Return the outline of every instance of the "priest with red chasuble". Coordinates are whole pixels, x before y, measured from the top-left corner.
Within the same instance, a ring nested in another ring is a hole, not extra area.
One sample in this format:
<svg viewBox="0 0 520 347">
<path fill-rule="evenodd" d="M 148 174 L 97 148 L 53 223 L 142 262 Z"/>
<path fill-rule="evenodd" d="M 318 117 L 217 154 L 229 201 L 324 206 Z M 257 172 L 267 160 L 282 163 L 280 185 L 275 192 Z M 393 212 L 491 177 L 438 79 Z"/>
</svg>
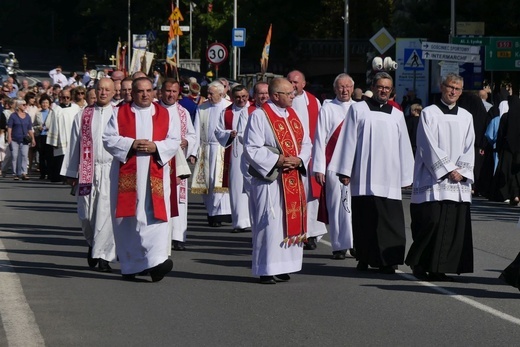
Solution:
<svg viewBox="0 0 520 347">
<path fill-rule="evenodd" d="M 105 130 L 103 137 L 104 148 L 115 157 L 113 165 L 119 165 L 118 180 L 111 183 L 118 185 L 117 204 L 113 207 L 115 215 L 114 222 L 114 233 L 117 254 L 121 265 L 121 271 L 124 279 L 132 280 L 138 274 L 144 271 L 150 273 L 153 282 L 160 281 L 174 266 L 168 256 L 171 245 L 168 223 L 169 218 L 177 213 L 175 184 L 170 184 L 171 177 L 175 177 L 175 166 L 170 167 L 170 161 L 175 155 L 180 145 L 180 130 L 178 126 L 179 121 L 170 115 L 166 109 L 153 101 L 152 81 L 145 77 L 134 79 L 132 86 L 132 95 L 133 103 L 123 105 L 114 113 Z"/>
<path fill-rule="evenodd" d="M 290 280 L 290 274 L 301 270 L 303 257 L 303 245 L 306 238 L 307 224 L 305 190 L 301 175 L 307 175 L 306 167 L 310 159 L 312 147 L 309 136 L 295 112 L 291 107 L 295 94 L 291 84 L 286 78 L 274 78 L 269 85 L 270 100 L 250 115 L 244 134 L 244 145 L 245 157 L 249 163 L 252 176 L 250 193 L 253 248 L 252 271 L 254 276 L 260 276 L 260 284 L 273 284 Z"/>
</svg>

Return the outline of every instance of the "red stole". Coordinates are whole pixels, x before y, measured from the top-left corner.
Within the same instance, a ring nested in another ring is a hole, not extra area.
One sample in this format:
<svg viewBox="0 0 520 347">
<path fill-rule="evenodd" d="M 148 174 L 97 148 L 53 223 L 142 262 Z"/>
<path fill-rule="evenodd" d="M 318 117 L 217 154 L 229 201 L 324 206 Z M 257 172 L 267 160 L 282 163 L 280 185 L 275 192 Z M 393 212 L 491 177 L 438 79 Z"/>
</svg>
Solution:
<svg viewBox="0 0 520 347">
<path fill-rule="evenodd" d="M 131 153 L 127 163 L 120 163 L 119 173 L 118 192 L 116 212 L 116 218 L 136 216 L 137 198 L 137 158 L 135 153 Z M 150 182 L 154 215 L 156 219 L 167 222 L 168 220 L 164 198 L 163 175 L 163 167 L 159 165 L 154 155 L 150 155 Z M 136 139 L 136 134 L 135 114 L 131 109 L 131 105 L 129 102 L 118 109 L 118 129 L 121 136 Z M 169 127 L 169 114 L 167 110 L 154 102 L 155 113 L 152 117 L 153 127 L 152 141 L 157 141 L 164 140 L 167 135 Z"/>
<path fill-rule="evenodd" d="M 288 246 L 302 242 L 306 232 L 307 224 L 307 212 L 305 191 L 299 170 L 295 169 L 281 173 L 281 182 L 284 200 L 285 219 L 286 233 L 284 241 Z M 263 103 L 262 108 L 266 114 L 278 144 L 284 156 L 292 156 L 297 157 L 301 150 L 304 134 L 304 129 L 301 122 L 293 109 L 289 107 L 287 109 L 289 115 L 286 119 L 278 116 L 267 103 Z M 293 134 L 297 144 L 294 143 L 292 134 Z"/>
<path fill-rule="evenodd" d="M 337 127 L 333 134 L 331 136 L 326 146 L 325 152 L 326 164 L 326 168 L 331 160 L 341 129 L 343 125 L 344 121 L 342 121 Z M 326 189 L 322 189 L 319 199 L 318 215 L 317 220 L 326 224 L 329 224 L 328 212 L 326 202 Z"/>
<path fill-rule="evenodd" d="M 223 182 L 222 187 L 229 187 L 229 175 L 231 162 L 231 158 L 233 143 L 225 149 L 224 158 L 223 178 Z M 224 124 L 226 130 L 233 130 L 233 104 L 226 108 L 224 115 Z M 248 116 L 256 109 L 256 105 L 253 104 L 248 107 Z M 235 129 L 238 130 L 240 129 Z"/>
<path fill-rule="evenodd" d="M 318 100 L 310 92 L 304 91 L 307 95 L 307 99 L 309 100 L 309 104 L 307 106 L 309 121 L 309 135 L 311 142 L 314 142 L 315 133 L 319 114 L 319 109 Z M 311 185 L 311 194 L 313 198 L 319 198 L 321 193 L 321 187 L 318 183 L 313 174 L 309 178 Z M 312 172 L 312 159 L 309 164 L 309 168 L 308 170 L 310 175 Z"/>
</svg>

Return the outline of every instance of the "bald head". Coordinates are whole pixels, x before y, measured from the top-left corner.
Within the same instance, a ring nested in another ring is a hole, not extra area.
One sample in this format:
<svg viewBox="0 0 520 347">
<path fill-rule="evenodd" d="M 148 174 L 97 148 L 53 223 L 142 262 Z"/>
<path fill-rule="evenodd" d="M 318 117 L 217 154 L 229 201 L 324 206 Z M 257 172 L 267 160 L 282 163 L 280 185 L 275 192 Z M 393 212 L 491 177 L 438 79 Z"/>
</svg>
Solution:
<svg viewBox="0 0 520 347">
<path fill-rule="evenodd" d="M 97 105 L 98 105 L 102 107 L 107 106 L 111 101 L 115 93 L 115 91 L 114 82 L 109 78 L 101 78 L 98 83 L 96 87 L 96 89 Z"/>
<path fill-rule="evenodd" d="M 287 75 L 287 79 L 293 86 L 294 90 L 295 90 L 297 95 L 301 95 L 303 92 L 306 82 L 305 77 L 303 73 L 297 70 L 293 70 Z"/>
<path fill-rule="evenodd" d="M 117 70 L 112 72 L 111 76 L 110 76 L 113 81 L 122 81 L 125 77 L 123 71 L 122 71 Z"/>
</svg>

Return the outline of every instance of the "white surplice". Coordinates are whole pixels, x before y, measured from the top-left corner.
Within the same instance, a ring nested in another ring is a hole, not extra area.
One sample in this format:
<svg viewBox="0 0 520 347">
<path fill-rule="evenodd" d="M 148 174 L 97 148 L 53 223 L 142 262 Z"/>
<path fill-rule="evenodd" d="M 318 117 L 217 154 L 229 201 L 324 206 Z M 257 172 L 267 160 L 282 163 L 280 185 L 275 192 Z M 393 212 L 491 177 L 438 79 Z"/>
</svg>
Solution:
<svg viewBox="0 0 520 347">
<path fill-rule="evenodd" d="M 284 198 L 281 185 L 281 174 L 273 183 L 252 177 L 251 182 L 250 200 L 251 204 L 253 252 L 252 257 L 252 273 L 256 276 L 267 276 L 301 271 L 303 256 L 303 244 L 295 244 L 288 247 L 284 242 L 285 217 Z M 250 116 L 244 135 L 244 152 L 249 163 L 265 178 L 277 163 L 279 155 L 272 152 L 264 146 L 277 147 L 277 142 L 269 121 L 263 110 L 256 110 Z M 302 148 L 298 156 L 307 167 L 310 158 L 312 146 L 307 132 L 305 132 L 302 144 Z M 278 107 L 268 100 L 269 105 L 278 116 L 286 119 L 288 115 L 286 110 Z"/>
<path fill-rule="evenodd" d="M 225 111 L 221 116 L 215 131 L 215 135 L 220 144 L 224 147 L 232 146 L 231 151 L 229 174 L 229 191 L 231 208 L 232 224 L 233 229 L 243 229 L 251 227 L 249 211 L 249 199 L 247 195 L 244 191 L 244 177 L 241 171 L 241 165 L 243 150 L 243 144 L 239 141 L 243 137 L 243 133 L 248 120 L 248 110 L 249 104 L 241 108 L 236 107 L 233 103 L 232 108 L 233 115 L 232 124 L 232 129 L 237 131 L 237 134 L 233 141 L 227 146 L 231 131 L 225 128 Z"/>
<path fill-rule="evenodd" d="M 327 233 L 327 229 L 325 224 L 317 220 L 319 204 L 319 198 L 314 198 L 311 194 L 311 176 L 309 172 L 309 175 L 303 177 L 303 180 L 306 194 L 307 204 L 307 237 L 318 237 Z M 293 100 L 292 107 L 296 112 L 305 129 L 306 133 L 309 134 L 310 128 L 309 124 L 310 120 L 308 112 L 309 98 L 308 93 L 304 92 L 300 95 L 296 96 Z M 316 99 L 318 106 L 318 111 L 321 107 L 320 102 Z M 306 166 L 308 172 L 310 167 Z M 311 144 L 314 139 L 311 138 Z"/>
<path fill-rule="evenodd" d="M 206 180 L 207 193 L 202 195 L 206 210 L 209 216 L 230 215 L 231 211 L 229 193 L 215 192 L 215 183 L 222 177 L 217 177 L 223 168 L 224 150 L 218 141 L 215 135 L 215 130 L 220 118 L 226 107 L 230 105 L 229 101 L 222 99 L 219 103 L 215 104 L 206 101 L 197 108 L 194 125 L 195 130 L 198 134 L 199 144 L 198 152 L 196 157 L 198 161 L 203 161 L 203 165 L 199 162 L 196 164 L 192 181 L 192 190 L 201 169 L 205 170 L 204 176 Z"/>
<path fill-rule="evenodd" d="M 417 132 L 417 149 L 414 171 L 413 188 L 411 202 L 418 203 L 447 200 L 458 202 L 471 202 L 471 185 L 474 181 L 473 169 L 474 165 L 474 144 L 475 138 L 472 115 L 463 108 L 457 107 L 457 115 L 445 114 L 436 104 L 427 107 L 422 111 Z M 465 182 L 455 182 L 443 177 L 455 169 L 466 178 Z"/>
<path fill-rule="evenodd" d="M 391 114 L 377 110 L 371 110 L 366 102 L 359 102 L 352 105 L 347 113 L 347 117 L 340 133 L 334 153 L 328 169 L 339 174 L 350 177 L 350 191 L 353 196 L 374 196 L 397 200 L 402 200 L 401 188 L 411 184 L 413 177 L 413 168 L 414 160 L 406 125 L 402 112 L 391 106 Z"/>
<path fill-rule="evenodd" d="M 81 110 L 77 104 L 71 104 L 71 106 L 64 108 L 57 106 L 53 107 L 53 114 L 49 114 L 52 118 L 47 122 L 49 125 L 47 136 L 47 144 L 53 146 L 54 148 L 53 152 L 54 156 L 58 156 L 65 155 L 70 139 L 72 127 L 75 117 Z"/>
<path fill-rule="evenodd" d="M 342 102 L 337 99 L 325 101 L 320 111 L 313 147 L 313 164 L 312 166 L 314 173 L 321 173 L 325 175 L 326 202 L 329 220 L 329 230 L 331 241 L 333 251 L 347 250 L 353 247 L 351 207 L 351 196 L 348 186 L 344 186 L 338 179 L 336 173 L 327 169 L 326 160 L 326 148 L 331 137 L 340 125 L 345 120 L 348 110 L 355 101 Z"/>
<path fill-rule="evenodd" d="M 183 151 L 180 147 L 178 151 L 182 151 L 184 155 L 183 160 L 191 155 L 195 156 L 196 154 L 197 139 L 195 131 L 189 112 L 184 108 L 176 103 L 172 105 L 167 105 L 162 102 L 160 104 L 167 109 L 170 115 L 174 120 L 178 118 L 178 125 L 180 132 L 181 140 L 184 139 L 188 141 L 188 145 Z M 187 190 L 187 183 L 188 179 L 186 177 L 177 188 L 177 198 L 179 215 L 170 219 L 171 240 L 185 242 L 186 240 L 188 208 L 188 195 L 186 191 L 185 199 L 180 199 L 181 189 L 181 185 L 185 184 Z M 178 107 L 182 107 L 185 113 L 186 119 L 186 128 L 184 134 L 181 126 L 181 122 Z"/>
<path fill-rule="evenodd" d="M 151 193 L 150 178 L 150 154 L 137 153 L 137 198 L 136 217 L 114 218 L 114 233 L 117 253 L 121 266 L 121 274 L 134 274 L 153 267 L 164 262 L 168 257 L 171 247 L 171 241 L 168 222 L 161 221 L 154 218 Z M 163 140 L 155 141 L 160 165 L 163 165 L 163 176 L 164 198 L 167 216 L 170 217 L 170 170 L 169 161 L 173 158 L 179 147 L 180 141 L 180 132 L 177 120 L 170 116 L 167 137 Z M 120 164 L 127 162 L 127 156 L 135 139 L 119 136 L 117 114 L 113 113 L 103 135 L 103 143 L 108 152 L 114 156 L 114 165 L 119 168 Z M 156 112 L 153 103 L 150 107 L 142 108 L 132 104 L 132 110 L 135 114 L 136 128 L 136 138 L 152 140 L 152 133 L 153 129 L 152 118 Z M 115 179 L 112 184 L 117 185 L 119 180 Z M 113 206 L 112 213 L 114 213 L 117 206 Z"/>
<path fill-rule="evenodd" d="M 92 137 L 92 147 L 90 155 L 93 159 L 93 177 L 91 193 L 85 196 L 77 196 L 77 209 L 83 232 L 88 244 L 92 247 L 92 257 L 112 261 L 116 261 L 116 253 L 113 229 L 111 206 L 115 204 L 117 191 L 117 186 L 110 183 L 117 182 L 118 172 L 118 165 L 112 166 L 113 156 L 103 148 L 102 136 L 105 128 L 114 111 L 112 106 L 101 107 L 96 105 L 91 123 Z M 76 115 L 72 128 L 70 143 L 64 158 L 60 175 L 77 179 L 80 169 L 80 152 L 82 137 L 81 131 L 83 111 Z"/>
</svg>

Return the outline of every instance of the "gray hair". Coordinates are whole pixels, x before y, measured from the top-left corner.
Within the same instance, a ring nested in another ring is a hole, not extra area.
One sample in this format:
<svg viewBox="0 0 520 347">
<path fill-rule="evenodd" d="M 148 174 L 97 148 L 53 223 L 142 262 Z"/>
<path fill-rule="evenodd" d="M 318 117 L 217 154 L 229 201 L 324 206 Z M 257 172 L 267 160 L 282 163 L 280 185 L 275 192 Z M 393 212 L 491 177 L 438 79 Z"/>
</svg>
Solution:
<svg viewBox="0 0 520 347">
<path fill-rule="evenodd" d="M 336 88 L 339 80 L 342 79 L 346 78 L 350 80 L 354 86 L 355 83 L 351 76 L 349 74 L 345 73 L 342 73 L 335 77 L 333 84 L 333 87 Z"/>
<path fill-rule="evenodd" d="M 372 81 L 372 86 L 376 86 L 377 82 L 382 79 L 388 79 L 392 81 L 392 86 L 393 84 L 393 79 L 390 74 L 387 74 L 389 73 L 382 71 L 384 72 L 379 72 L 376 74 L 375 75 Z"/>
<path fill-rule="evenodd" d="M 224 86 L 219 80 L 211 82 L 208 86 L 208 89 L 213 87 L 214 88 L 221 94 L 223 95 L 224 94 L 225 88 Z"/>
<path fill-rule="evenodd" d="M 15 109 L 18 109 L 21 105 L 25 105 L 26 103 L 26 101 L 22 98 L 18 98 L 14 99 L 14 105 Z"/>
<path fill-rule="evenodd" d="M 445 83 L 453 81 L 454 82 L 460 82 L 463 86 L 464 82 L 463 77 L 457 74 L 453 73 L 448 73 L 447 75 L 442 78 L 442 83 Z"/>
</svg>

